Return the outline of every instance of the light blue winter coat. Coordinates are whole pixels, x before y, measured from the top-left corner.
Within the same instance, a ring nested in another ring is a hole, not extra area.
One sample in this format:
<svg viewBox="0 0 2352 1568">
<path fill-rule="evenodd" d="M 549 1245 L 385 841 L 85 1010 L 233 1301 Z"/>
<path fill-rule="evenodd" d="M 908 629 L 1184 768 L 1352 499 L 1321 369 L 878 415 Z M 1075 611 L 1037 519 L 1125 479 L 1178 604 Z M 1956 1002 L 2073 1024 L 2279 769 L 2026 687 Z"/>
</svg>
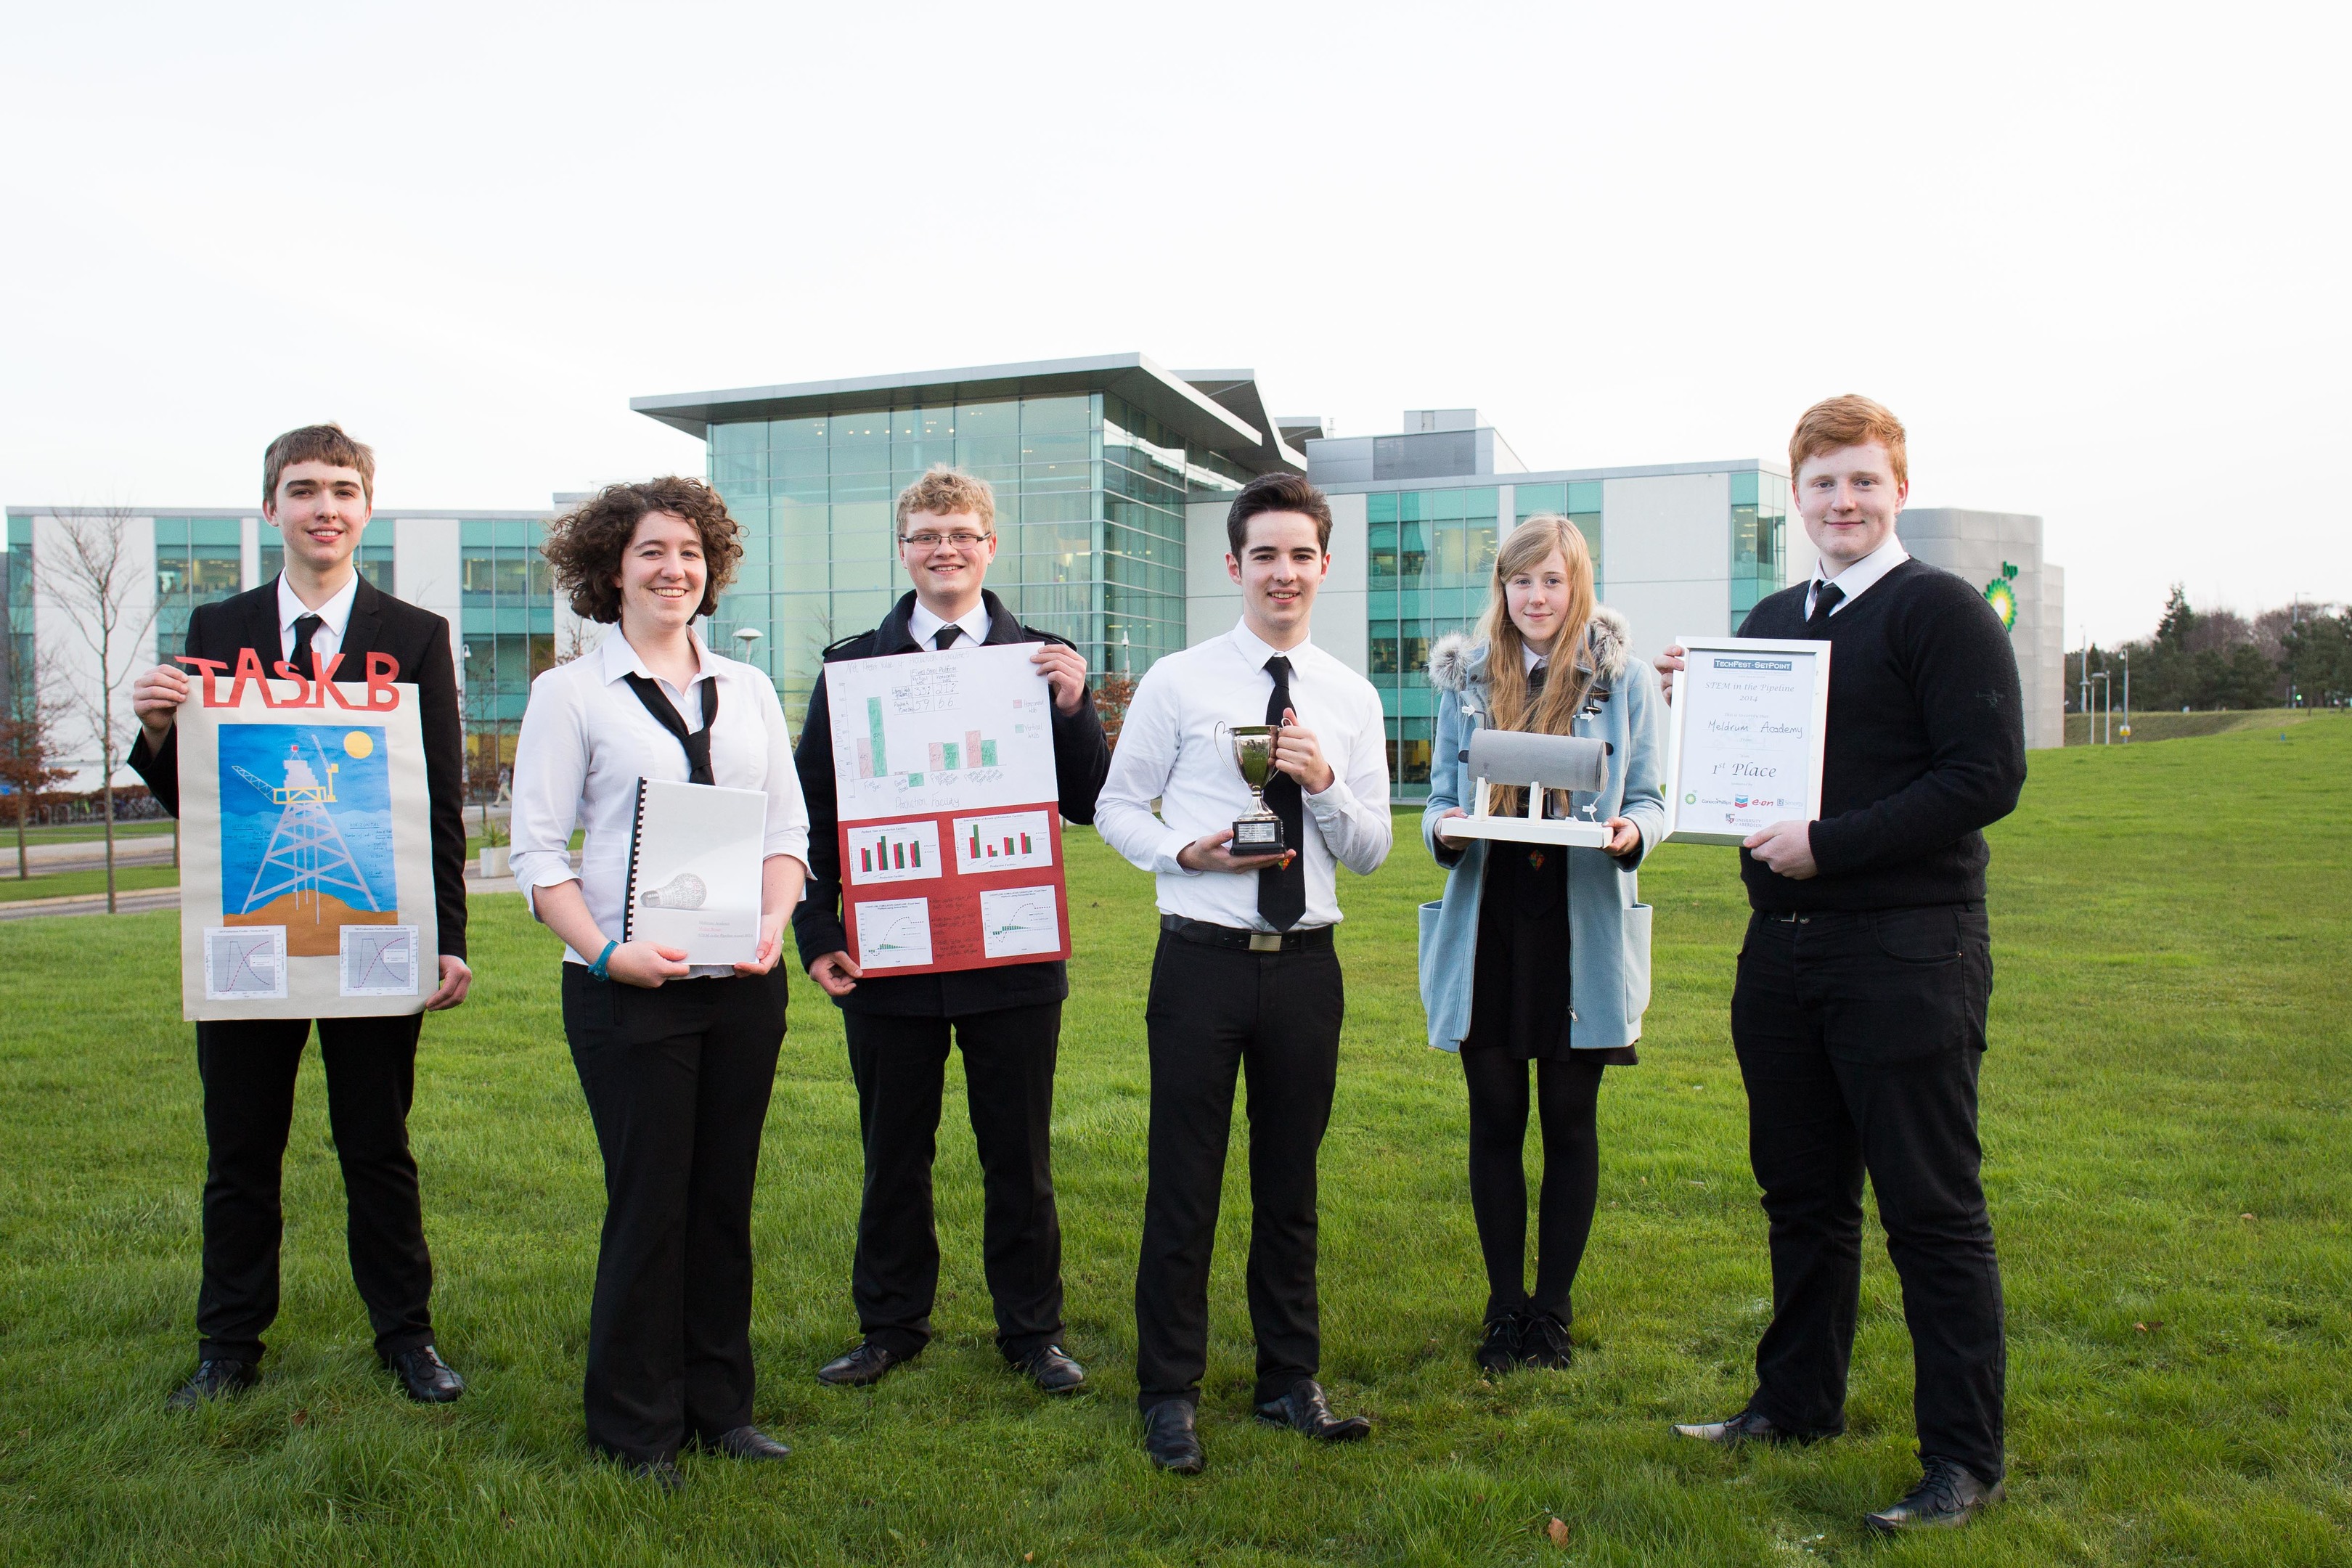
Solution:
<svg viewBox="0 0 2352 1568">
<path fill-rule="evenodd" d="M 1658 688 L 1650 668 L 1632 658 L 1623 617 L 1604 607 L 1596 611 L 1586 647 L 1601 676 L 1586 708 L 1600 707 L 1598 715 L 1578 714 L 1572 732 L 1611 742 L 1604 790 L 1570 795 L 1574 816 L 1601 821 L 1622 816 L 1638 826 L 1642 845 L 1622 861 L 1597 848 L 1570 848 L 1568 879 L 1570 931 L 1570 1043 L 1573 1049 L 1614 1049 L 1637 1041 L 1650 993 L 1651 907 L 1639 902 L 1636 866 L 1664 832 Z M 1423 821 L 1424 844 L 1449 874 L 1443 900 L 1420 906 L 1420 981 L 1432 1047 L 1455 1052 L 1470 1027 L 1479 905 L 1489 839 L 1452 846 L 1437 839 L 1433 826 L 1449 808 L 1472 809 L 1463 758 L 1473 734 L 1487 721 L 1486 646 L 1454 633 L 1433 649 L 1429 671 L 1439 699 L 1429 796 Z"/>
</svg>

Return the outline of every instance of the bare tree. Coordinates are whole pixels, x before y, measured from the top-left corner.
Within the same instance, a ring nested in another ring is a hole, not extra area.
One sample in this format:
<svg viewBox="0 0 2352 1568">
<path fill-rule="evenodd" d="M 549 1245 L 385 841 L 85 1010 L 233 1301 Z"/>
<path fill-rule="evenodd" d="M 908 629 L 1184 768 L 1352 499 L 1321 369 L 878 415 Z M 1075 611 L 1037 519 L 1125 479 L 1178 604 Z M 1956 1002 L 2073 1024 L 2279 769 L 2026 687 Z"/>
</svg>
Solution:
<svg viewBox="0 0 2352 1568">
<path fill-rule="evenodd" d="M 31 661 L 15 658 L 13 647 L 0 647 L 0 777 L 15 796 L 18 878 L 28 879 L 27 830 L 32 798 L 50 785 L 72 778 L 73 769 L 58 767 L 57 729 L 69 704 L 52 659 L 37 656 Z"/>
<path fill-rule="evenodd" d="M 152 584 L 135 569 L 130 542 L 131 515 L 127 508 L 107 506 L 54 513 L 63 547 L 39 566 L 36 587 L 58 606 L 95 660 L 96 670 L 70 686 L 72 706 L 82 714 L 100 747 L 105 816 L 107 912 L 117 912 L 114 825 L 114 775 L 127 749 L 129 731 L 136 724 L 124 690 L 149 653 L 149 641 L 158 609 Z"/>
</svg>

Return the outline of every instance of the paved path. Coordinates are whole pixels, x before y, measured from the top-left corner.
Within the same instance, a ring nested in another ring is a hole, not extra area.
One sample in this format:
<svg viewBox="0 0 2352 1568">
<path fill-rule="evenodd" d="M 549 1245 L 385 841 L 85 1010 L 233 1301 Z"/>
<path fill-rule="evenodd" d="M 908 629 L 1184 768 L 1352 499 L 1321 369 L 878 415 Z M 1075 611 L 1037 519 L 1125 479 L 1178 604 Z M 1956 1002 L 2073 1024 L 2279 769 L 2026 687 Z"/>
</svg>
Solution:
<svg viewBox="0 0 2352 1568">
<path fill-rule="evenodd" d="M 105 864 L 105 847 L 102 840 L 27 845 L 26 853 L 27 867 L 37 875 L 76 870 L 102 869 Z M 173 836 L 164 834 L 117 838 L 116 845 L 116 866 L 170 865 L 173 852 Z M 0 834 L 0 865 L 12 874 L 16 861 L 14 841 Z"/>
<path fill-rule="evenodd" d="M 106 913 L 103 890 L 97 893 L 28 900 L 0 903 L 0 921 Z M 179 893 L 177 887 L 118 892 L 117 912 L 132 913 L 178 910 Z M 511 876 L 488 879 L 470 874 L 466 880 L 468 896 L 520 892 L 519 887 Z M 571 858 L 575 868 L 581 864 L 582 856 L 576 851 Z"/>
</svg>

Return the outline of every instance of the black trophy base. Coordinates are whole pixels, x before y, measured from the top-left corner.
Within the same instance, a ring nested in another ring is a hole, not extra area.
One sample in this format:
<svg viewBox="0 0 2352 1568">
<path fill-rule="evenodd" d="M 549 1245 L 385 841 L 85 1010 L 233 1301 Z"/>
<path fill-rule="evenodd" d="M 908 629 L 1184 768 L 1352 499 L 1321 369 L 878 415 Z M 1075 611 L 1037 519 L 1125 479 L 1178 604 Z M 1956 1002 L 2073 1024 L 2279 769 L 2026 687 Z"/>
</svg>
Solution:
<svg viewBox="0 0 2352 1568">
<path fill-rule="evenodd" d="M 1283 825 L 1278 817 L 1253 818 L 1234 820 L 1229 851 L 1235 856 L 1245 856 L 1281 853 L 1288 847 L 1284 842 Z"/>
</svg>

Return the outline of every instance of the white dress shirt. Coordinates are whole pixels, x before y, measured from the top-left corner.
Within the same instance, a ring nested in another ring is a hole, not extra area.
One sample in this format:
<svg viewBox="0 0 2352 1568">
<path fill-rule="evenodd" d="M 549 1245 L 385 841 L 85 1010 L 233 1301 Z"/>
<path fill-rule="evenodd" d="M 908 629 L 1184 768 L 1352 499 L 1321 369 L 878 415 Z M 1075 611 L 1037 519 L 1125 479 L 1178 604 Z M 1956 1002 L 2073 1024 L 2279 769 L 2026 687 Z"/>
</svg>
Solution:
<svg viewBox="0 0 2352 1568">
<path fill-rule="evenodd" d="M 1822 587 L 1828 582 L 1835 582 L 1844 596 L 1830 609 L 1833 617 L 1898 565 L 1911 557 L 1892 531 L 1885 541 L 1869 554 L 1847 566 L 1832 576 L 1824 576 L 1825 559 L 1817 563 L 1816 572 L 1809 586 L 1805 605 L 1806 619 L 1811 620 Z"/>
<path fill-rule="evenodd" d="M 908 618 L 908 635 L 921 647 L 928 650 L 935 648 L 937 633 L 948 623 L 925 606 L 919 596 Z M 950 647 L 975 647 L 985 643 L 991 628 L 989 615 L 984 601 L 954 623 L 961 628 L 961 638 Z"/>
<path fill-rule="evenodd" d="M 1255 800 L 1218 726 L 1262 725 L 1274 683 L 1265 663 L 1278 653 L 1243 625 L 1225 636 L 1158 660 L 1145 675 L 1131 700 L 1096 812 L 1095 826 L 1104 840 L 1136 867 L 1157 873 L 1157 903 L 1162 912 L 1234 929 L 1274 930 L 1257 911 L 1258 873 L 1194 873 L 1177 863 L 1181 849 L 1255 809 Z M 1289 648 L 1291 705 L 1301 725 L 1315 734 L 1335 779 L 1322 793 L 1305 795 L 1305 910 L 1296 929 L 1334 925 L 1343 919 L 1336 896 L 1336 865 L 1370 876 L 1383 862 L 1392 844 L 1385 726 L 1379 695 L 1366 679 L 1308 642 Z"/>
<path fill-rule="evenodd" d="M 690 770 L 680 741 L 653 717 L 625 678 L 653 675 L 616 626 L 593 651 L 541 673 L 532 683 L 513 768 L 510 868 L 534 908 L 537 889 L 579 880 L 589 910 L 609 940 L 620 939 L 638 779 L 687 783 Z M 810 826 L 780 702 L 768 679 L 753 667 L 712 654 L 697 635 L 698 676 L 686 691 L 657 682 L 692 732 L 704 727 L 699 679 L 716 676 L 720 700 L 709 752 L 713 782 L 720 787 L 763 790 L 769 795 L 763 858 L 784 854 L 806 863 Z M 576 825 L 586 828 L 583 867 L 572 870 L 568 846 Z M 733 973 L 730 965 L 696 965 L 688 973 L 697 977 Z M 565 962 L 587 964 L 596 957 L 566 949 Z"/>
<path fill-rule="evenodd" d="M 277 601 L 281 637 L 280 658 L 291 660 L 297 638 L 296 620 L 306 615 L 318 615 L 323 624 L 313 633 L 310 647 L 314 657 L 319 659 L 340 652 L 355 600 L 359 574 L 355 568 L 343 587 L 315 611 L 302 604 L 281 572 L 277 581 Z M 359 676 L 338 671 L 338 679 L 359 679 Z"/>
</svg>

